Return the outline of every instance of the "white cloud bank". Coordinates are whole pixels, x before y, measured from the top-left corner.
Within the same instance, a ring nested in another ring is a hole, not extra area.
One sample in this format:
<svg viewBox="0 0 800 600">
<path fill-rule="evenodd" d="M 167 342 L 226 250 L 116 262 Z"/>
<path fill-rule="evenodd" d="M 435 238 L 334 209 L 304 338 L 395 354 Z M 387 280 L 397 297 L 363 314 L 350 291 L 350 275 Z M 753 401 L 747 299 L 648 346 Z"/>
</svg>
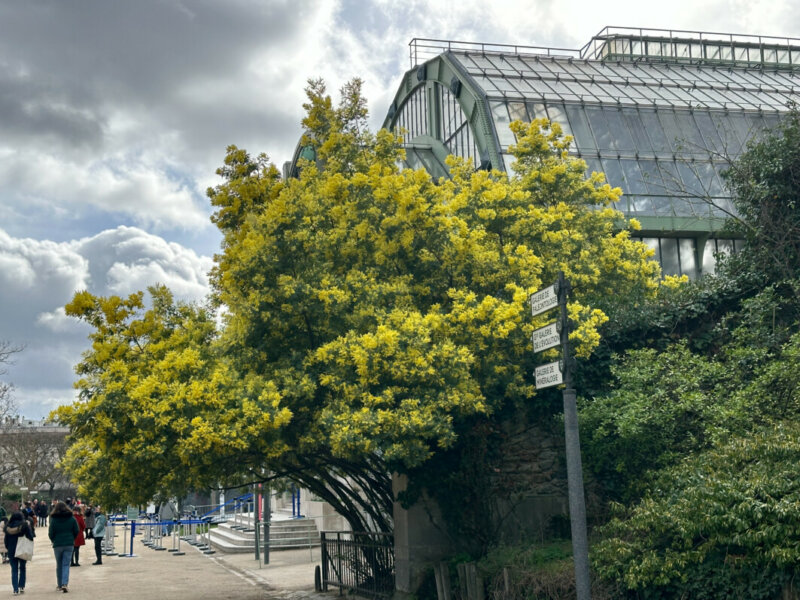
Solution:
<svg viewBox="0 0 800 600">
<path fill-rule="evenodd" d="M 0 312 L 3 316 L 0 337 L 25 346 L 24 351 L 16 356 L 16 363 L 9 368 L 8 379 L 16 385 L 15 397 L 22 413 L 33 418 L 43 416 L 58 405 L 70 401 L 75 396 L 70 386 L 74 378 L 72 369 L 87 345 L 88 327 L 64 314 L 63 307 L 77 291 L 86 289 L 97 295 L 127 295 L 157 283 L 167 285 L 178 299 L 200 302 L 208 292 L 207 274 L 212 265 L 212 258 L 197 255 L 194 251 L 136 228 L 120 226 L 79 240 L 60 243 L 12 237 L 0 228 Z"/>
</svg>

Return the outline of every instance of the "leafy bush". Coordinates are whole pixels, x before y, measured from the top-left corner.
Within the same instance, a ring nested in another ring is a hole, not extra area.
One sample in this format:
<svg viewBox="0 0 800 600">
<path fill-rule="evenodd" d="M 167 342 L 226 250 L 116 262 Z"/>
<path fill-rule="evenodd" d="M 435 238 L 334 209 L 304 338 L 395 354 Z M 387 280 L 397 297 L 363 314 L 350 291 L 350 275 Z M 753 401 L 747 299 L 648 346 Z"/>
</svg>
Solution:
<svg viewBox="0 0 800 600">
<path fill-rule="evenodd" d="M 800 559 L 800 473 L 796 467 L 800 459 L 800 423 L 789 422 L 768 427 L 749 435 L 737 437 L 708 451 L 700 453 L 665 471 L 651 491 L 639 504 L 627 510 L 620 506 L 621 515 L 609 522 L 600 532 L 605 538 L 595 546 L 592 556 L 595 569 L 604 580 L 612 581 L 642 598 L 746 598 L 756 600 L 774 598 Z"/>
</svg>

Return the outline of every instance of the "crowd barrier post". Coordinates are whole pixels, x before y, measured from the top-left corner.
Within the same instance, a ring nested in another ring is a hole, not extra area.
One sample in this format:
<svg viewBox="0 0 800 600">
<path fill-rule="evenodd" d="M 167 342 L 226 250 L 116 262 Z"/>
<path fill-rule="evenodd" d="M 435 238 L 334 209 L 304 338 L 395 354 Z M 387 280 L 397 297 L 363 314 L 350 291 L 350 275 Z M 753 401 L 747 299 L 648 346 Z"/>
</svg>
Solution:
<svg viewBox="0 0 800 600">
<path fill-rule="evenodd" d="M 116 523 L 110 520 L 107 527 L 105 536 L 102 543 L 104 555 L 108 556 L 112 556 L 116 555 L 114 552 L 115 539 L 116 535 Z"/>
<path fill-rule="evenodd" d="M 211 554 L 215 554 L 215 550 L 211 547 L 210 536 L 210 525 L 211 525 L 210 521 L 206 525 L 206 548 L 207 549 L 203 550 L 203 554 L 209 555 Z"/>
<path fill-rule="evenodd" d="M 154 549 L 157 551 L 166 551 L 166 548 L 163 544 L 163 540 L 166 535 L 164 529 L 166 526 L 163 521 L 159 519 L 156 523 L 156 530 L 157 534 L 156 537 L 157 543 Z"/>
</svg>

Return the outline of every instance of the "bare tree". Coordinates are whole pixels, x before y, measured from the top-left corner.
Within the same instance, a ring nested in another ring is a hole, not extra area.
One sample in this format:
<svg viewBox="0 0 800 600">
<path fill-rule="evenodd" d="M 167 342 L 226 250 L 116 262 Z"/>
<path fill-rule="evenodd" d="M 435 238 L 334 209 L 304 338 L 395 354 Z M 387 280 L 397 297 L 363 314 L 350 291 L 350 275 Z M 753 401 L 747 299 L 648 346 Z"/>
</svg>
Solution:
<svg viewBox="0 0 800 600">
<path fill-rule="evenodd" d="M 52 488 L 55 483 L 64 478 L 57 465 L 66 451 L 68 445 L 66 439 L 68 431 L 66 427 L 52 426 L 25 426 L 21 424 L 8 424 L 0 432 L 0 456 L 2 460 L 2 469 L 6 475 L 13 472 L 29 490 L 35 490 L 47 483 Z"/>
<path fill-rule="evenodd" d="M 10 383 L 0 380 L 0 424 L 8 421 L 10 417 L 16 414 L 16 406 L 14 402 L 12 393 L 13 387 Z M 12 345 L 9 341 L 0 340 L 0 377 L 6 375 L 7 371 L 6 365 L 13 364 L 12 358 L 14 354 L 21 351 L 22 347 Z"/>
</svg>

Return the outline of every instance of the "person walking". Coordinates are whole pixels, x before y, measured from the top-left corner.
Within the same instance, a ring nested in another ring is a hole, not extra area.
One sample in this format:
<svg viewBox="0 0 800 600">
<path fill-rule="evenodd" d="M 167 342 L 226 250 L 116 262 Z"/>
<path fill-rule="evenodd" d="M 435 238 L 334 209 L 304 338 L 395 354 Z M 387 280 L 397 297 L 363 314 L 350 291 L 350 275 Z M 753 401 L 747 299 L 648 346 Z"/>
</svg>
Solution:
<svg viewBox="0 0 800 600">
<path fill-rule="evenodd" d="M 67 593 L 68 589 L 70 564 L 73 553 L 74 543 L 79 533 L 79 526 L 71 511 L 64 502 L 59 501 L 55 505 L 49 519 L 48 535 L 53 547 L 56 561 L 57 590 Z"/>
<path fill-rule="evenodd" d="M 47 502 L 43 499 L 39 501 L 37 508 L 37 512 L 38 524 L 41 527 L 47 527 L 48 507 Z"/>
<path fill-rule="evenodd" d="M 80 531 L 74 541 L 74 548 L 71 567 L 79 567 L 79 553 L 81 546 L 85 546 L 85 539 L 84 532 L 86 527 L 81 507 L 76 504 L 73 509 L 73 516 L 76 520 Z"/>
<path fill-rule="evenodd" d="M 94 520 L 93 535 L 96 558 L 96 561 L 92 565 L 102 565 L 102 545 L 105 535 L 107 519 L 106 515 L 104 514 L 100 505 L 94 506 Z"/>
<path fill-rule="evenodd" d="M 93 508 L 90 504 L 86 504 L 84 508 L 84 519 L 86 528 L 85 531 L 85 539 L 87 540 L 92 539 L 93 532 L 92 531 L 94 527 L 95 523 L 95 516 Z"/>
<path fill-rule="evenodd" d="M 26 560 L 19 558 L 15 555 L 19 539 L 24 536 L 32 541 L 34 537 L 33 527 L 20 510 L 13 513 L 6 526 L 4 543 L 7 549 L 11 568 L 11 578 L 13 593 L 16 595 L 24 592 L 26 581 Z"/>
<path fill-rule="evenodd" d="M 8 520 L 7 516 L 4 515 L 0 517 L 0 555 L 2 558 L 2 564 L 8 563 L 9 561 L 7 552 L 5 546 L 5 529 L 7 525 Z"/>
</svg>

